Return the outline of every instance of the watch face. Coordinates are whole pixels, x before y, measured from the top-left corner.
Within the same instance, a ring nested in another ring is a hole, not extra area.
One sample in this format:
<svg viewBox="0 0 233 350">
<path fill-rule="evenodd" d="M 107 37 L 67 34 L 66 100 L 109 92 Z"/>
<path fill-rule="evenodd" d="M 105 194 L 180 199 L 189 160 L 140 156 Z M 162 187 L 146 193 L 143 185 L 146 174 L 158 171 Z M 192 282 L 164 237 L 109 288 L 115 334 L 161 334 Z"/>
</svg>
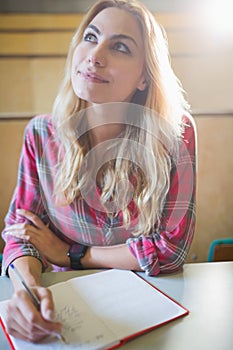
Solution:
<svg viewBox="0 0 233 350">
<path fill-rule="evenodd" d="M 79 244 L 75 244 L 71 245 L 69 252 L 69 256 L 71 256 L 75 258 L 75 256 L 79 257 L 80 260 L 80 255 L 83 256 L 84 256 L 85 253 L 87 249 L 87 247 L 83 245 Z"/>
<path fill-rule="evenodd" d="M 82 264 L 80 260 L 84 256 L 86 252 L 88 247 L 84 245 L 78 244 L 73 244 L 70 248 L 69 252 L 66 254 L 69 256 L 70 260 L 70 267 L 74 270 L 82 270 L 83 268 Z"/>
<path fill-rule="evenodd" d="M 85 254 L 88 248 L 88 247 L 83 245 L 77 244 L 73 244 L 70 248 L 69 252 L 67 254 L 70 258 L 70 266 L 71 268 L 76 270 L 83 269 L 83 267 L 80 260 Z"/>
</svg>

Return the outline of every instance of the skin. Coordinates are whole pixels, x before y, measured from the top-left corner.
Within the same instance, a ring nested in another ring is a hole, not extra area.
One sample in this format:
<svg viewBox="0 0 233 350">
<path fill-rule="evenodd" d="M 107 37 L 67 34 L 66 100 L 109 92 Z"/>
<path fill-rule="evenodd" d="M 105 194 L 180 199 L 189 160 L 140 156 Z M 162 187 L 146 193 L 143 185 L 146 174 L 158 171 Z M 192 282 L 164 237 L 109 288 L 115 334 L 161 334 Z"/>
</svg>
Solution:
<svg viewBox="0 0 233 350">
<path fill-rule="evenodd" d="M 135 18 L 126 11 L 114 8 L 108 8 L 99 13 L 85 30 L 83 39 L 74 52 L 72 67 L 72 83 L 75 94 L 79 97 L 86 100 L 92 106 L 107 102 L 126 102 L 130 100 L 137 89 L 144 90 L 146 86 L 144 74 L 143 42 L 139 26 Z M 42 267 L 40 261 L 33 257 L 23 256 L 15 260 L 14 264 L 19 270 L 28 284 L 33 290 L 41 301 L 41 311 L 36 310 L 26 293 L 18 283 L 11 271 L 9 273 L 14 285 L 15 292 L 8 307 L 7 331 L 12 335 L 26 340 L 36 342 L 52 333 L 60 333 L 62 326 L 59 322 L 53 322 L 54 307 L 51 292 L 42 286 L 40 280 Z M 66 254 L 69 249 L 69 245 L 57 238 L 51 230 L 35 215 L 29 211 L 22 209 L 17 213 L 30 220 L 31 224 L 22 223 L 13 225 L 6 230 L 7 234 L 16 236 L 30 241 L 38 250 L 42 251 L 49 262 L 61 266 L 70 266 L 70 261 Z M 114 268 L 136 270 L 140 270 L 137 260 L 130 252 L 125 243 L 117 246 L 100 247 L 90 246 L 81 261 L 84 268 Z M 92 129 L 91 140 L 93 146 L 119 133 L 119 125 L 105 125 Z M 100 113 L 96 113 L 95 118 L 101 118 L 101 108 L 97 108 Z M 89 114 L 88 121 L 90 125 L 92 119 Z"/>
</svg>

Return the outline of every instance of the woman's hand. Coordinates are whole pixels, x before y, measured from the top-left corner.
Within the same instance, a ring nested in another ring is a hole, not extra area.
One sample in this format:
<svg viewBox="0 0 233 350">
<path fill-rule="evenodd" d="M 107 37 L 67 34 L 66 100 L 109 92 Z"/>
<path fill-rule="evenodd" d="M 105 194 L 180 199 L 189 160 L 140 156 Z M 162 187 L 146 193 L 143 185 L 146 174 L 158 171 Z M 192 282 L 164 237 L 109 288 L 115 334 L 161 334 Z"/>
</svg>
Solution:
<svg viewBox="0 0 233 350">
<path fill-rule="evenodd" d="M 60 239 L 50 230 L 48 226 L 43 223 L 36 215 L 29 211 L 22 209 L 18 209 L 16 213 L 20 215 L 31 221 L 33 225 L 26 223 L 21 223 L 15 224 L 6 228 L 5 233 L 29 241 L 52 263 L 61 266 L 70 266 L 70 260 L 66 254 L 69 249 L 69 244 L 65 242 Z"/>
<path fill-rule="evenodd" d="M 40 300 L 40 310 L 37 310 L 30 298 L 25 290 L 21 289 L 15 292 L 12 298 L 9 302 L 7 308 L 6 329 L 9 334 L 15 337 L 26 340 L 26 341 L 37 342 L 50 335 L 54 335 L 55 336 L 61 333 L 62 323 L 53 321 L 54 315 L 54 307 L 52 295 L 49 289 L 39 286 L 30 287 Z"/>
</svg>

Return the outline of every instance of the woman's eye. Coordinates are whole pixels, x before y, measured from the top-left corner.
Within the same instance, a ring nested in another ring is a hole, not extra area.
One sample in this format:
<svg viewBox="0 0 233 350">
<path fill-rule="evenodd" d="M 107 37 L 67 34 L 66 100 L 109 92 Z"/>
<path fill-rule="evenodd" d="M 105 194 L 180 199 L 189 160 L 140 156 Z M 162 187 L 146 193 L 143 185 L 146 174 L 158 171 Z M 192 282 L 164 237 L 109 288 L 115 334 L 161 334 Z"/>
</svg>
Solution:
<svg viewBox="0 0 233 350">
<path fill-rule="evenodd" d="M 118 51 L 125 53 L 128 53 L 129 55 L 130 51 L 129 49 L 128 46 L 123 43 L 119 42 L 118 42 L 114 44 L 113 48 Z"/>
<path fill-rule="evenodd" d="M 96 42 L 97 40 L 96 36 L 94 34 L 90 33 L 86 33 L 84 36 L 84 41 L 92 42 Z"/>
</svg>

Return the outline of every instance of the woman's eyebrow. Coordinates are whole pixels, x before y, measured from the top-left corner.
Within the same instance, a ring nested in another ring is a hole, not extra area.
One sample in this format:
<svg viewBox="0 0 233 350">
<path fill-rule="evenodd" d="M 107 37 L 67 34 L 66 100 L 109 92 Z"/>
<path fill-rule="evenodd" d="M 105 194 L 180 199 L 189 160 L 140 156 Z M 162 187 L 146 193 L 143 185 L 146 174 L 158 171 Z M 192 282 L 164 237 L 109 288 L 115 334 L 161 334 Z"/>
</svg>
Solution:
<svg viewBox="0 0 233 350">
<path fill-rule="evenodd" d="M 125 39 L 129 40 L 135 44 L 135 46 L 138 46 L 137 43 L 134 38 L 128 35 L 122 34 L 115 34 L 111 36 L 111 39 Z"/>
<path fill-rule="evenodd" d="M 135 46 L 138 46 L 137 43 L 134 38 L 128 35 L 124 34 L 113 34 L 110 38 L 111 40 L 120 39 L 125 39 L 129 40 L 134 43 Z M 86 27 L 92 29 L 94 31 L 99 35 L 101 35 L 101 31 L 94 25 L 92 24 L 90 24 Z"/>
<path fill-rule="evenodd" d="M 101 34 L 100 30 L 94 25 L 93 24 L 89 24 L 86 29 L 90 28 L 90 29 L 94 30 L 99 36 Z"/>
</svg>

